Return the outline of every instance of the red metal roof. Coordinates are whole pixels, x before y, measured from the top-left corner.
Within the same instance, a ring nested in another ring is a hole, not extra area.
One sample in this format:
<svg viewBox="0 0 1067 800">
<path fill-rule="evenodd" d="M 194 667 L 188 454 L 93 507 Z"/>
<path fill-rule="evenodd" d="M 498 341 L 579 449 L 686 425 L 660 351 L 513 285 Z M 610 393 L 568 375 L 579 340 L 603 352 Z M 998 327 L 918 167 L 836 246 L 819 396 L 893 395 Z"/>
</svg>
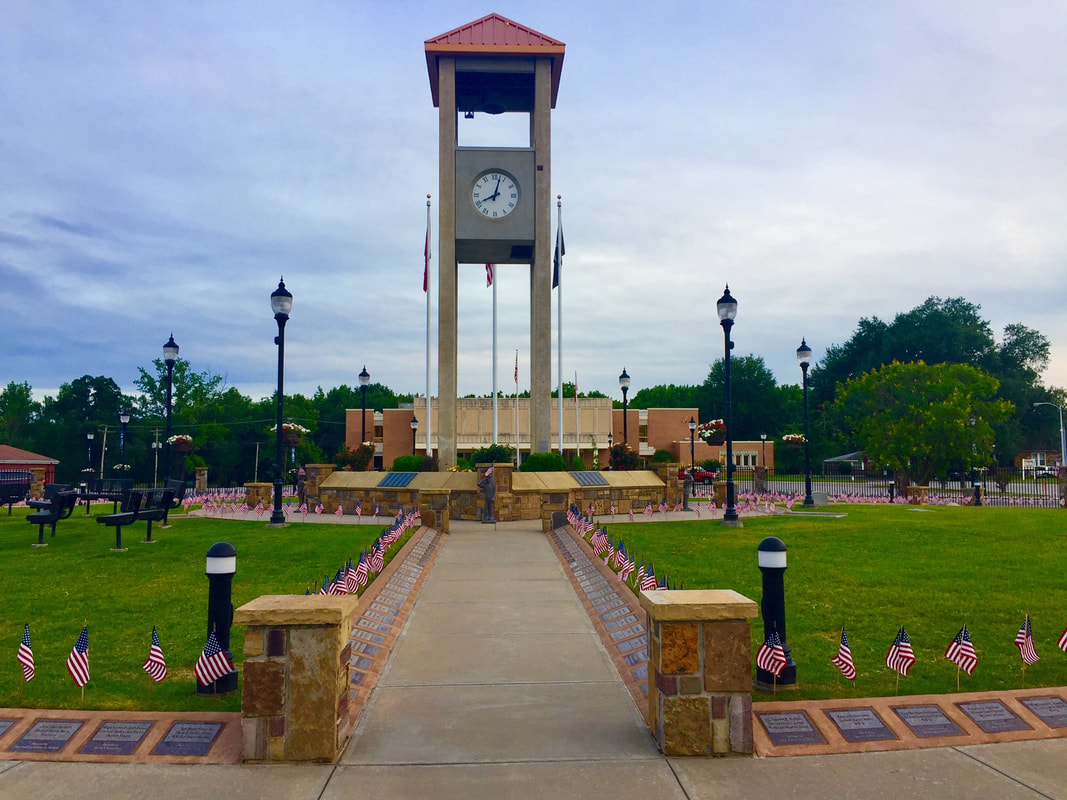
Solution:
<svg viewBox="0 0 1067 800">
<path fill-rule="evenodd" d="M 58 460 L 24 450 L 8 445 L 0 445 L 0 465 L 11 464 L 32 464 L 36 463 L 45 464 L 59 464 Z"/>
<path fill-rule="evenodd" d="M 425 51 L 434 107 L 439 105 L 438 85 L 439 81 L 437 60 L 440 55 L 501 55 L 546 56 L 552 59 L 551 107 L 555 107 L 565 48 L 564 43 L 497 14 L 491 14 L 425 41 Z"/>
</svg>

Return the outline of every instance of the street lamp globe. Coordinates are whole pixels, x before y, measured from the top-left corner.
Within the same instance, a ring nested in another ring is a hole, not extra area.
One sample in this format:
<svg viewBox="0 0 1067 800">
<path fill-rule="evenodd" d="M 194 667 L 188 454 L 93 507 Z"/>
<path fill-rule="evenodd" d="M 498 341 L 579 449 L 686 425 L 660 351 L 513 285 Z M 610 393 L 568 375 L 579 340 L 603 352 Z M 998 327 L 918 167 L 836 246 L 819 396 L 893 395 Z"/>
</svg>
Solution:
<svg viewBox="0 0 1067 800">
<path fill-rule="evenodd" d="M 806 345 L 806 341 L 802 336 L 802 342 L 796 352 L 799 366 L 805 371 L 810 365 L 811 361 L 812 351 L 810 347 Z"/>
<path fill-rule="evenodd" d="M 165 365 L 172 369 L 177 360 L 179 351 L 179 345 L 174 341 L 173 334 L 171 334 L 168 340 L 163 347 Z"/>
<path fill-rule="evenodd" d="M 293 301 L 293 295 L 286 288 L 283 279 L 280 279 L 278 287 L 275 291 L 271 293 L 271 307 L 276 319 L 283 319 L 287 320 L 291 312 Z"/>
</svg>

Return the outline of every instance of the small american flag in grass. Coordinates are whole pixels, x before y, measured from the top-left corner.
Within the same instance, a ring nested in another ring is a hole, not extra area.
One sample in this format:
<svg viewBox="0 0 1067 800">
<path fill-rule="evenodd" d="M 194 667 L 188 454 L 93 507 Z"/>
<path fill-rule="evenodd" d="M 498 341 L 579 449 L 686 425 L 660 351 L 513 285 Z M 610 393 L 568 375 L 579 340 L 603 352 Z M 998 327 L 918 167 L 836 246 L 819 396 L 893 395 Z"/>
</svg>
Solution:
<svg viewBox="0 0 1067 800">
<path fill-rule="evenodd" d="M 337 517 L 340 518 L 344 516 L 343 506 L 339 503 L 335 512 L 334 512 Z"/>
<path fill-rule="evenodd" d="M 27 622 L 24 626 L 24 632 L 20 643 L 18 649 L 16 658 L 22 667 L 24 677 L 26 681 L 32 681 L 35 676 L 35 667 L 28 624 Z"/>
<path fill-rule="evenodd" d="M 86 685 L 90 679 L 88 657 L 88 628 L 84 626 L 71 653 L 68 657 L 66 666 L 69 673 L 77 686 L 82 687 Z"/>
<path fill-rule="evenodd" d="M 206 645 L 196 663 L 194 670 L 198 683 L 202 686 L 207 686 L 219 679 L 236 671 L 233 663 L 228 654 L 221 648 L 215 631 L 211 630 Z"/>
<path fill-rule="evenodd" d="M 945 654 L 946 658 L 952 662 L 969 675 L 972 675 L 977 663 L 977 655 L 968 629 L 965 624 L 950 643 Z"/>
<path fill-rule="evenodd" d="M 1015 638 L 1014 642 L 1019 649 L 1021 658 L 1026 664 L 1031 665 L 1037 662 L 1040 658 L 1037 654 L 1034 648 L 1031 623 L 1029 616 L 1027 614 L 1021 627 Z"/>
<path fill-rule="evenodd" d="M 1067 629 L 1066 627 L 1058 641 L 1058 647 L 1063 651 L 1067 652 Z"/>
<path fill-rule="evenodd" d="M 853 661 L 852 656 L 845 629 L 843 628 L 838 652 L 831 660 L 834 665 L 837 666 L 845 678 L 849 680 L 855 680 L 857 673 Z"/>
<path fill-rule="evenodd" d="M 156 627 L 153 627 L 150 648 L 148 657 L 142 666 L 146 673 L 156 682 L 162 682 L 168 675 L 167 667 L 161 647 L 160 641 Z"/>
<path fill-rule="evenodd" d="M 778 678 L 787 665 L 787 661 L 782 643 L 776 631 L 772 631 L 770 635 L 761 646 L 757 654 L 756 662 L 758 666 Z"/>
<path fill-rule="evenodd" d="M 886 661 L 887 666 L 901 674 L 907 676 L 909 669 L 915 662 L 914 652 L 905 628 L 901 626 L 887 654 Z"/>
</svg>

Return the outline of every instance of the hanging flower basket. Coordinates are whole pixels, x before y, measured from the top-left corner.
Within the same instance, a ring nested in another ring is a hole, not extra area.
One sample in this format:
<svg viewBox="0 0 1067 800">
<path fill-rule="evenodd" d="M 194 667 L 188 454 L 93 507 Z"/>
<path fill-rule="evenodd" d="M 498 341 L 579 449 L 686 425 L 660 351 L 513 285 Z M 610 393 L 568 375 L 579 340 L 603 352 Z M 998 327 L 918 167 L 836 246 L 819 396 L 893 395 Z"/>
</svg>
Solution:
<svg viewBox="0 0 1067 800">
<path fill-rule="evenodd" d="M 309 433 L 309 429 L 296 423 L 290 422 L 284 422 L 282 425 L 282 438 L 285 445 L 292 447 L 299 445 L 302 439 L 303 435 Z M 271 433 L 275 433 L 277 429 L 277 425 L 273 425 L 270 430 Z"/>
<path fill-rule="evenodd" d="M 802 449 L 806 441 L 806 440 L 803 434 L 787 434 L 782 437 L 782 440 L 786 447 L 792 450 L 798 450 Z"/>
<path fill-rule="evenodd" d="M 167 441 L 176 452 L 183 453 L 191 452 L 192 446 L 192 437 L 186 434 L 179 434 L 170 437 Z"/>
<path fill-rule="evenodd" d="M 696 430 L 700 439 L 711 446 L 719 446 L 726 442 L 726 426 L 724 420 L 720 419 L 713 419 L 698 426 Z"/>
<path fill-rule="evenodd" d="M 726 439 L 725 432 L 720 434 L 713 434 L 702 438 L 706 443 L 712 446 L 720 446 L 725 443 Z"/>
<path fill-rule="evenodd" d="M 283 429 L 283 441 L 286 446 L 298 446 L 302 439 L 301 433 L 285 431 Z"/>
</svg>

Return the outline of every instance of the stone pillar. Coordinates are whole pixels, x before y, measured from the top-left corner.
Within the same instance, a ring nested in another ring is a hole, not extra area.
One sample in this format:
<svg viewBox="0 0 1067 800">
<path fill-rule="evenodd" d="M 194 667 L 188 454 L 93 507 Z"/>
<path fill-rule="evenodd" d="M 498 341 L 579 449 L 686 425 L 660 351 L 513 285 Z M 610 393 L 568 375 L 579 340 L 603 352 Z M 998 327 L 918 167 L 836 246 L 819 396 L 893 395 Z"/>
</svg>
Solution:
<svg viewBox="0 0 1067 800">
<path fill-rule="evenodd" d="M 244 649 L 244 677 L 242 697 L 243 759 L 251 761 L 334 761 L 346 744 L 352 727 L 348 718 L 351 617 L 359 604 L 356 595 L 285 595 L 260 597 L 234 611 L 234 624 L 247 626 Z"/>
<path fill-rule="evenodd" d="M 721 509 L 725 507 L 726 501 L 726 481 L 715 481 L 713 484 L 714 501 L 717 507 Z"/>
<path fill-rule="evenodd" d="M 332 472 L 336 471 L 336 464 L 307 464 L 305 467 L 305 493 L 306 501 L 311 509 L 320 500 L 320 485 Z"/>
<path fill-rule="evenodd" d="M 767 493 L 767 475 L 768 471 L 765 466 L 756 466 L 754 469 L 754 491 L 758 493 Z"/>
<path fill-rule="evenodd" d="M 207 491 L 207 481 L 208 467 L 197 467 L 195 470 L 195 489 L 199 494 Z"/>
<path fill-rule="evenodd" d="M 531 117 L 531 143 L 536 151 L 537 167 L 534 190 L 535 197 L 534 258 L 530 271 L 530 337 L 531 347 L 530 370 L 530 452 L 547 452 L 551 450 L 551 425 L 552 297 L 551 283 L 553 262 L 551 171 L 551 149 L 552 61 L 548 58 L 536 58 L 535 65 L 534 108 Z"/>
<path fill-rule="evenodd" d="M 38 500 L 43 498 L 45 481 L 45 467 L 30 467 L 30 471 L 32 476 L 31 481 L 30 493 L 31 497 Z"/>
<path fill-rule="evenodd" d="M 245 484 L 246 492 L 246 502 L 250 508 L 255 508 L 258 503 L 262 502 L 265 509 L 272 507 L 272 484 L 263 482 L 251 482 Z"/>
<path fill-rule="evenodd" d="M 418 502 L 422 525 L 446 534 L 449 532 L 450 503 L 450 490 L 421 490 L 419 494 Z"/>
<path fill-rule="evenodd" d="M 752 754 L 753 750 L 751 692 L 753 688 L 750 621 L 758 616 L 758 608 L 755 602 L 731 590 L 657 590 L 640 594 L 640 603 L 649 615 L 650 639 L 648 721 L 661 752 L 668 756 Z"/>
</svg>

